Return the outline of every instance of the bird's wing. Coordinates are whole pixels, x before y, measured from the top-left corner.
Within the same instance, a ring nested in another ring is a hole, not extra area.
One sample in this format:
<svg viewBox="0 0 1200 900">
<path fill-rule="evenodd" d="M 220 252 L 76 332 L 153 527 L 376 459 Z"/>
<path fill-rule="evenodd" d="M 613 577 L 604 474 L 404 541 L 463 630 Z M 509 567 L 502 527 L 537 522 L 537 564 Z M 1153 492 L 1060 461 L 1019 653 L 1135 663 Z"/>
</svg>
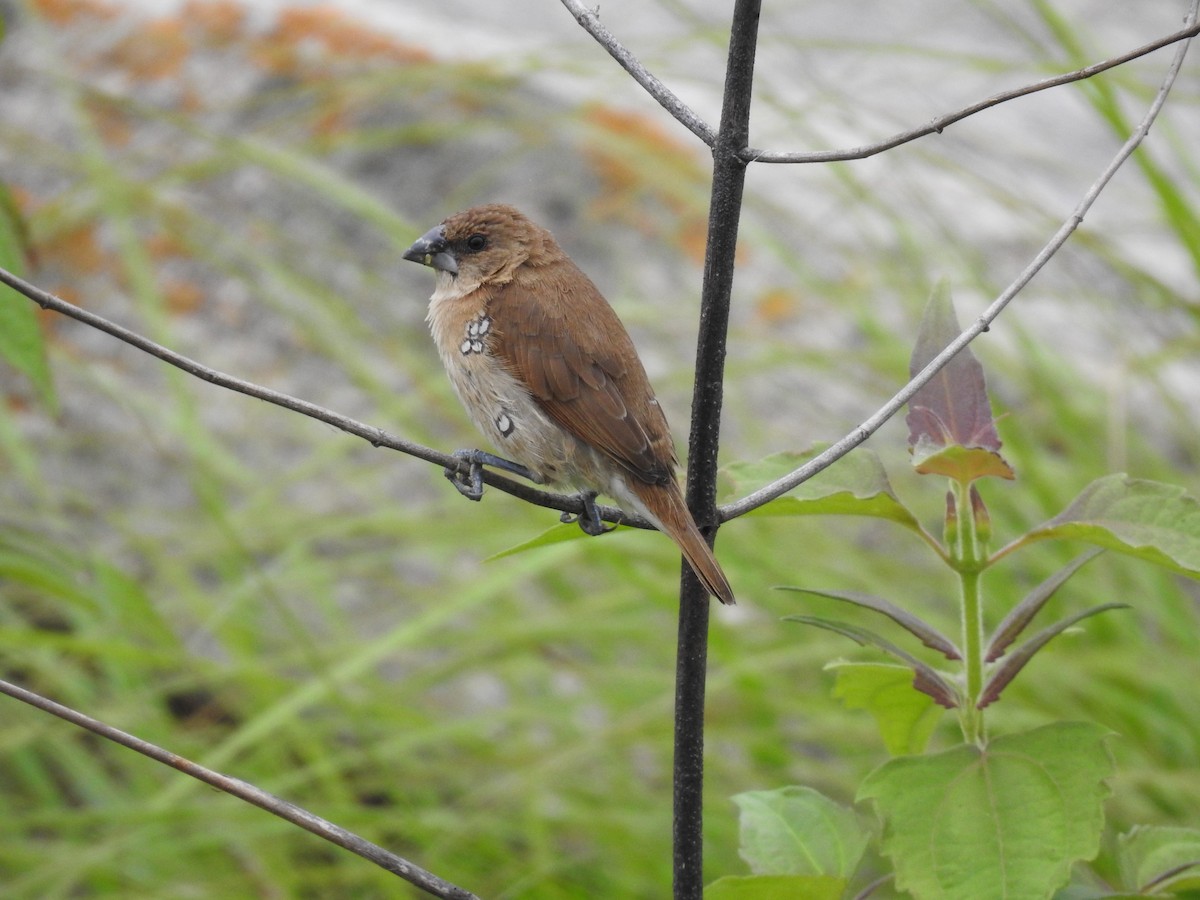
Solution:
<svg viewBox="0 0 1200 900">
<path fill-rule="evenodd" d="M 494 292 L 488 306 L 495 329 L 492 351 L 512 373 L 528 387 L 536 401 L 552 420 L 588 445 L 601 451 L 645 483 L 663 483 L 674 479 L 675 454 L 665 417 L 656 400 L 631 340 L 616 315 L 589 279 L 568 260 L 521 274 Z"/>
</svg>

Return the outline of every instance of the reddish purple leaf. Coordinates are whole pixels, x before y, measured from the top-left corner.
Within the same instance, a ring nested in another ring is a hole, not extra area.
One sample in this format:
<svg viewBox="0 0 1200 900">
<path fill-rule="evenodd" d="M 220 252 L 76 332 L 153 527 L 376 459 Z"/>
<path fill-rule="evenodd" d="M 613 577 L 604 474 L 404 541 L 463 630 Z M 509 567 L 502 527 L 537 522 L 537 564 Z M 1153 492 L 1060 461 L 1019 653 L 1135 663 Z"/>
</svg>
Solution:
<svg viewBox="0 0 1200 900">
<path fill-rule="evenodd" d="M 983 709 L 1000 698 L 1003 690 L 1045 644 L 1078 622 L 1088 617 L 1113 609 L 1129 608 L 1127 603 L 1107 603 L 1085 610 L 1044 629 L 1026 641 L 1010 654 L 1005 661 L 996 667 L 984 688 L 976 704 L 977 709 Z"/>
<path fill-rule="evenodd" d="M 986 652 L 985 661 L 990 663 L 1000 658 L 1007 649 L 1059 588 L 1079 569 L 1102 552 L 1102 548 L 1096 548 L 1083 554 L 1042 582 L 1008 613 L 997 627 Z"/>
<path fill-rule="evenodd" d="M 909 428 L 909 447 L 919 472 L 943 474 L 964 482 L 988 475 L 1012 479 L 1015 475 L 999 454 L 1001 443 L 992 416 L 983 369 L 967 346 L 911 398 L 907 420 Z M 948 289 L 942 284 L 935 289 L 925 312 L 917 342 L 910 363 L 910 376 L 917 374 L 961 332 Z M 949 448 L 962 448 L 968 452 L 944 453 Z"/>
<path fill-rule="evenodd" d="M 930 624 L 885 599 L 859 592 L 810 589 L 780 585 L 778 589 L 824 597 L 848 603 L 883 614 L 916 636 L 926 647 L 935 650 L 951 660 L 962 660 L 961 653 L 952 641 Z"/>
<path fill-rule="evenodd" d="M 936 703 L 947 709 L 957 708 L 960 702 L 958 694 L 948 681 L 930 666 L 873 632 L 845 622 L 806 615 L 791 615 L 783 617 L 783 621 L 797 622 L 821 628 L 845 636 L 863 646 L 871 645 L 902 661 L 914 671 L 913 688 L 932 698 Z"/>
</svg>

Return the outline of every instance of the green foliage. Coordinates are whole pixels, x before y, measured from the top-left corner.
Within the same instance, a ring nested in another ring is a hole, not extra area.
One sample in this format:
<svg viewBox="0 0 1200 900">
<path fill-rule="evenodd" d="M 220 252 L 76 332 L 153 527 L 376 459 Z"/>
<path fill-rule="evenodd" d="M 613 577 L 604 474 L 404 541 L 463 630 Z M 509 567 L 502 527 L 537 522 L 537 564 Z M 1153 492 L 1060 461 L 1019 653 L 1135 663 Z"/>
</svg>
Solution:
<svg viewBox="0 0 1200 900">
<path fill-rule="evenodd" d="M 859 800 L 873 800 L 885 823 L 883 850 L 896 864 L 896 885 L 922 899 L 966 898 L 1047 897 L 1067 880 L 1073 862 L 1096 855 L 1103 823 L 1102 802 L 1109 793 L 1105 781 L 1112 773 L 1112 762 L 1105 746 L 1106 730 L 1093 724 L 1060 723 L 991 740 L 984 748 L 965 744 L 939 753 L 892 759 L 866 777 L 859 792 Z"/>
<path fill-rule="evenodd" d="M 1040 631 L 994 668 L 984 684 L 985 665 L 996 661 L 1064 581 L 1090 557 L 1081 558 L 1042 584 L 1005 618 L 985 650 L 983 643 L 978 574 L 1026 543 L 1052 538 L 1075 538 L 1114 548 L 1186 574 L 1200 576 L 1200 569 L 1190 568 L 1192 560 L 1200 561 L 1200 506 L 1177 487 L 1113 476 L 1093 482 L 1064 512 L 992 556 L 986 550 L 991 536 L 990 516 L 973 482 L 990 475 L 1011 479 L 1016 476 L 999 454 L 1000 441 L 992 419 L 983 370 L 968 347 L 911 398 L 909 417 L 909 447 L 917 474 L 938 474 L 950 478 L 945 527 L 946 544 L 939 554 L 961 578 L 963 644 L 959 648 L 930 624 L 889 600 L 856 592 L 789 588 L 878 612 L 951 661 L 962 661 L 961 691 L 927 665 L 879 635 L 855 625 L 811 616 L 784 617 L 841 633 L 859 643 L 872 645 L 909 665 L 914 675 L 913 686 L 947 708 L 958 708 L 965 739 L 979 742 L 983 733 L 978 711 L 995 702 L 1014 677 L 1049 641 L 1088 616 L 1123 606 L 1112 602 L 1085 610 Z M 927 307 L 909 371 L 918 373 L 960 330 L 946 287 L 940 285 Z M 825 508 L 825 513 L 854 511 L 855 505 L 885 497 L 902 509 L 882 469 L 863 478 L 861 464 L 850 480 L 867 485 L 847 504 L 843 490 L 835 489 L 838 506 Z M 898 513 L 889 502 L 887 519 L 911 528 L 917 517 Z M 818 506 L 830 493 L 821 484 L 813 496 Z"/>
<path fill-rule="evenodd" d="M 869 712 L 875 720 L 888 753 L 894 756 L 918 754 L 924 751 L 941 717 L 941 710 L 926 693 L 913 690 L 913 672 L 906 666 L 875 663 L 855 663 L 842 661 L 833 663 L 827 667 L 836 673 L 836 682 L 833 693 L 847 709 L 860 709 Z"/>
<path fill-rule="evenodd" d="M 824 875 L 846 878 L 853 874 L 866 848 L 868 836 L 854 812 L 833 802 L 812 789 L 790 787 L 769 791 L 753 791 L 736 795 L 732 798 L 740 811 L 740 854 L 755 874 Z"/>
<path fill-rule="evenodd" d="M 1200 554 L 1197 504 L 1179 488 L 1116 476 L 1097 480 L 1062 513 L 995 554 L 990 553 L 991 517 L 974 482 L 991 474 L 1010 480 L 1016 476 L 1002 457 L 981 367 L 967 348 L 941 373 L 912 397 L 909 418 L 909 447 L 915 472 L 950 479 L 941 559 L 960 577 L 961 642 L 958 646 L 931 624 L 893 602 L 866 592 L 788 588 L 882 616 L 961 669 L 953 675 L 940 672 L 879 634 L 849 622 L 812 615 L 789 615 L 784 619 L 815 626 L 880 650 L 904 666 L 838 662 L 835 695 L 849 708 L 870 712 L 893 758 L 870 773 L 859 788 L 858 799 L 872 801 L 883 825 L 882 851 L 894 864 L 896 887 L 922 899 L 1049 897 L 1067 882 L 1074 864 L 1094 857 L 1099 849 L 1113 763 L 1104 741 L 1110 732 L 1098 724 L 1059 723 L 989 738 L 982 715 L 1047 643 L 1088 617 L 1127 605 L 1107 602 L 1067 616 L 1013 647 L 1013 643 L 1064 583 L 1100 552 L 1085 553 L 1043 581 L 1008 613 L 985 643 L 980 574 L 1016 549 L 1036 540 L 1078 538 L 1190 575 L 1200 575 L 1189 563 Z M 916 374 L 959 332 L 946 288 L 939 286 L 927 309 L 910 368 Z M 882 469 L 863 478 L 860 465 L 851 480 L 869 485 L 846 504 L 846 492 L 835 489 L 840 514 L 882 496 L 902 507 Z M 964 742 L 946 751 L 922 754 L 937 724 L 938 706 L 956 710 Z M 1195 847 L 1186 839 L 1173 843 L 1164 838 L 1165 851 L 1147 865 L 1158 878 L 1167 866 L 1173 877 L 1188 872 Z M 1146 848 L 1132 864 L 1126 841 L 1122 864 L 1127 885 L 1147 882 L 1141 863 L 1155 852 Z M 747 852 L 747 804 L 743 803 L 743 855 L 757 874 L 788 872 Z M 916 517 L 892 512 L 885 519 L 909 528 Z M 803 503 L 820 505 L 830 492 L 819 487 Z M 1181 858 L 1177 872 L 1164 857 Z"/>
<path fill-rule="evenodd" d="M 755 876 L 726 876 L 705 887 L 704 900 L 794 900 L 800 896 L 808 900 L 840 900 L 845 889 L 845 880 L 828 876 L 759 875 Z"/>
<path fill-rule="evenodd" d="M 53 410 L 56 403 L 52 379 L 36 317 L 36 308 L 6 285 L 0 285 L 0 361 L 5 361 L 30 379 L 43 403 Z M 27 250 L 22 219 L 10 192 L 4 184 L 0 182 L 0 267 L 19 276 L 24 270 Z M 0 22 L 0 39 L 3 35 L 2 20 Z"/>
<path fill-rule="evenodd" d="M 704 892 L 705 900 L 774 900 L 778 898 L 841 898 L 865 851 L 870 835 L 853 811 L 834 802 L 810 788 L 787 787 L 775 790 L 746 792 L 732 797 L 739 809 L 740 831 L 740 854 L 755 874 L 751 876 L 726 876 L 709 885 Z"/>
<path fill-rule="evenodd" d="M 1065 539 L 1080 540 L 1121 552 L 1193 577 L 1200 577 L 1200 504 L 1180 487 L 1115 474 L 1101 478 L 1089 485 L 1062 513 L 1033 530 L 1013 546 L 1044 539 Z"/>
<path fill-rule="evenodd" d="M 1122 883 L 1126 888 L 1143 893 L 1162 892 L 1200 891 L 1200 829 L 1140 826 L 1120 836 L 1118 843 L 1118 858 Z"/>
<path fill-rule="evenodd" d="M 903 505 L 893 491 L 884 468 L 875 452 L 860 449 L 851 452 L 840 460 L 837 466 L 825 469 L 790 492 L 751 511 L 750 516 L 770 516 L 845 515 L 864 516 L 890 520 L 921 534 L 921 527 L 915 515 Z M 740 487 L 756 487 L 771 479 L 763 476 L 769 473 L 781 475 L 816 455 L 819 448 L 804 454 L 778 453 L 756 464 L 734 463 L 723 470 L 732 486 L 728 491 L 731 496 Z"/>
</svg>

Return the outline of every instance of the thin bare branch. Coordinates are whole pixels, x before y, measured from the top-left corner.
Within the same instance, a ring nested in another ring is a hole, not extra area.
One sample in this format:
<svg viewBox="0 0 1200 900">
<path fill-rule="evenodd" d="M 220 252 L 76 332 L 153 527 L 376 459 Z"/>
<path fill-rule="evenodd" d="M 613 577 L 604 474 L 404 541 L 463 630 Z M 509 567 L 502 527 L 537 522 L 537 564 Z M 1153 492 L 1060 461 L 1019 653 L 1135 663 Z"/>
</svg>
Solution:
<svg viewBox="0 0 1200 900">
<path fill-rule="evenodd" d="M 1188 41 L 1200 34 L 1200 24 L 1190 21 L 1187 27 L 1116 57 L 1024 86 L 997 94 L 954 112 L 941 116 L 918 128 L 903 132 L 879 142 L 850 149 L 807 152 L 779 152 L 749 148 L 742 154 L 746 162 L 776 163 L 817 163 L 861 159 L 881 153 L 900 145 L 931 134 L 939 134 L 946 128 L 970 116 L 1005 102 L 1051 88 L 1086 79 L 1177 42 Z"/>
<path fill-rule="evenodd" d="M 577 0 L 560 0 L 579 23 L 665 110 L 711 148 L 716 143 L 716 132 L 662 82 L 654 75 L 600 23 L 598 9 L 590 10 Z"/>
<path fill-rule="evenodd" d="M 740 516 L 781 496 L 836 461 L 863 442 L 906 404 L 908 400 L 964 347 L 986 330 L 1008 304 L 1057 252 L 1082 222 L 1087 213 L 1120 167 L 1143 141 L 1162 108 L 1180 70 L 1190 44 L 1189 37 L 1180 44 L 1158 92 L 1139 125 L 1084 195 L 1074 211 L 1032 261 L 970 327 L 966 329 L 871 417 L 819 455 L 790 473 L 739 500 L 719 509 L 722 522 Z M 1187 19 L 1191 36 L 1198 34 L 1196 26 L 1200 0 L 1193 0 Z"/>
<path fill-rule="evenodd" d="M 202 380 L 307 416 L 364 439 L 374 446 L 396 450 L 440 466 L 464 470 L 467 464 L 452 455 L 415 443 L 315 404 L 215 370 L 96 314 L 76 306 L 0 268 L 0 281 L 46 309 L 62 314 L 113 336 Z M 482 478 L 488 485 L 532 504 L 578 515 L 583 512 L 583 505 L 577 496 L 542 491 L 485 469 Z M 651 528 L 650 523 L 637 516 L 612 507 L 597 506 L 604 520 L 638 528 Z"/>
<path fill-rule="evenodd" d="M 820 151 L 781 151 L 747 148 L 740 153 L 745 162 L 798 164 L 846 161 L 867 158 L 928 135 L 942 133 L 946 128 L 980 112 L 1009 101 L 1045 90 L 1086 79 L 1178 42 L 1190 40 L 1200 34 L 1200 24 L 1188 20 L 1189 24 L 1180 30 L 1115 57 L 1017 88 L 1002 92 L 937 118 L 922 126 L 896 134 L 881 141 L 852 148 Z M 639 60 L 600 23 L 598 9 L 590 10 L 577 0 L 560 0 L 583 28 L 669 113 L 712 149 L 717 133 L 661 81 L 644 67 Z"/>
<path fill-rule="evenodd" d="M 0 692 L 184 773 L 217 789 L 256 806 L 362 857 L 434 896 L 448 900 L 478 900 L 476 895 L 447 881 L 395 854 L 335 824 L 241 780 L 214 771 L 68 707 L 19 686 L 0 680 Z"/>
</svg>

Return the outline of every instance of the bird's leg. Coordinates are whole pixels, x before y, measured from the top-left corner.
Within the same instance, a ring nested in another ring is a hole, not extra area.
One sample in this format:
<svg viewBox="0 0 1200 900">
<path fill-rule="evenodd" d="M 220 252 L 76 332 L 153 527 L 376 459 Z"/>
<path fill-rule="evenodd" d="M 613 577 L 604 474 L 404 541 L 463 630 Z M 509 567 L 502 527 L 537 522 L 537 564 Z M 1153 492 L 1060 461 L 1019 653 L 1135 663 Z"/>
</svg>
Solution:
<svg viewBox="0 0 1200 900">
<path fill-rule="evenodd" d="M 469 471 L 465 474 L 457 467 L 445 467 L 444 474 L 461 494 L 471 500 L 479 501 L 483 494 L 482 465 L 490 465 L 540 484 L 541 479 L 527 468 L 517 463 L 478 449 L 460 449 L 453 453 L 454 457 L 469 463 Z"/>
<path fill-rule="evenodd" d="M 603 522 L 595 503 L 596 491 L 581 491 L 579 496 L 584 508 L 583 513 L 577 516 L 566 512 L 562 513 L 560 520 L 566 524 L 577 521 L 582 531 L 591 536 L 597 536 L 611 531 L 616 527 L 607 525 Z"/>
</svg>

